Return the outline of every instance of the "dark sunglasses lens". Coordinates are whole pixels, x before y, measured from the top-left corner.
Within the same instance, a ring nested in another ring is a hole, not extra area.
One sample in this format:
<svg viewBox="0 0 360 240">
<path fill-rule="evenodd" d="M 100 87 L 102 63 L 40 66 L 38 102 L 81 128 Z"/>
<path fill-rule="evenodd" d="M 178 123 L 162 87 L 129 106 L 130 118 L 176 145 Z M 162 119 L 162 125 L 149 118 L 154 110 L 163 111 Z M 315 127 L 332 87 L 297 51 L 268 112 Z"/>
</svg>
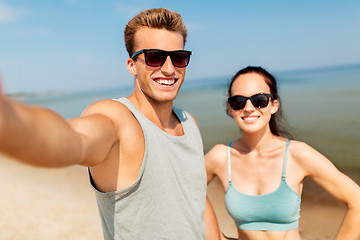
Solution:
<svg viewBox="0 0 360 240">
<path fill-rule="evenodd" d="M 167 57 L 167 55 L 166 53 L 161 51 L 152 50 L 145 53 L 145 58 L 146 64 L 153 67 L 157 67 L 163 65 Z"/>
<path fill-rule="evenodd" d="M 239 96 L 235 96 L 230 98 L 229 97 L 229 101 L 228 99 L 231 108 L 235 110 L 239 110 L 244 108 L 246 104 L 246 101 L 247 99 L 243 97 Z"/>
<path fill-rule="evenodd" d="M 186 67 L 188 65 L 190 57 L 189 53 L 185 52 L 176 52 L 171 55 L 171 59 L 174 66 L 179 67 Z"/>
<path fill-rule="evenodd" d="M 267 96 L 263 94 L 258 94 L 256 95 L 255 95 L 251 97 L 251 101 L 254 106 L 258 108 L 263 108 L 267 106 L 269 102 L 269 100 L 268 96 Z"/>
</svg>

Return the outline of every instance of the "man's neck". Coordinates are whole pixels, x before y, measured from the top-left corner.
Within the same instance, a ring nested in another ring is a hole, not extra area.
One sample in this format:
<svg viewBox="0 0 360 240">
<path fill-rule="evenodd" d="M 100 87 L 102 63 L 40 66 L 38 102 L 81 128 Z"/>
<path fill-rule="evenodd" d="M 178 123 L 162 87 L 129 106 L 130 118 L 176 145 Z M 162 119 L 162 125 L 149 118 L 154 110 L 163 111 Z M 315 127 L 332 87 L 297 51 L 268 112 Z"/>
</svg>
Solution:
<svg viewBox="0 0 360 240">
<path fill-rule="evenodd" d="M 172 111 L 173 107 L 173 102 L 157 102 L 152 99 L 148 97 L 143 96 L 139 96 L 133 92 L 128 98 L 131 103 L 151 121 L 157 126 L 164 131 L 172 135 L 183 135 L 183 130 L 181 124 L 176 116 Z"/>
</svg>

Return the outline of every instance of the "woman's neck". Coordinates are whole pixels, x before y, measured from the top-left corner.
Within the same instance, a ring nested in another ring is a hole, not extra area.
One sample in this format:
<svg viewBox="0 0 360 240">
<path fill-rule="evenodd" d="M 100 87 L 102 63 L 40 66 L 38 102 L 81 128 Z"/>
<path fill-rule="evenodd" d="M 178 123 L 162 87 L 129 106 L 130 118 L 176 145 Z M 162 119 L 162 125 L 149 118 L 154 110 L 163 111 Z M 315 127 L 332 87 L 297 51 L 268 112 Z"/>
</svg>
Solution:
<svg viewBox="0 0 360 240">
<path fill-rule="evenodd" d="M 240 140 L 241 145 L 250 152 L 255 150 L 261 152 L 269 148 L 269 146 L 273 146 L 273 145 L 278 139 L 278 137 L 272 134 L 269 127 L 267 127 L 261 131 L 254 133 L 250 133 L 244 132 L 242 133 L 242 137 Z"/>
</svg>

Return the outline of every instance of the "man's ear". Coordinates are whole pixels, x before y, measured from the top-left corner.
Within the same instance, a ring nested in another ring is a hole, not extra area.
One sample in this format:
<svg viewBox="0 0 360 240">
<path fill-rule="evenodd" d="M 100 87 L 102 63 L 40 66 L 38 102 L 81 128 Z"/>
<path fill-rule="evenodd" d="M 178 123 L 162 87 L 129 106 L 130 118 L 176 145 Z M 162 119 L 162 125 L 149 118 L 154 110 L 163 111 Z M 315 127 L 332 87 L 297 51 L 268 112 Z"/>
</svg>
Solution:
<svg viewBox="0 0 360 240">
<path fill-rule="evenodd" d="M 271 114 L 274 114 L 279 110 L 280 104 L 278 100 L 274 100 L 272 101 Z"/>
<path fill-rule="evenodd" d="M 132 58 L 128 58 L 127 61 L 127 67 L 129 72 L 134 75 L 138 75 L 137 74 L 135 66 L 135 62 Z"/>
</svg>

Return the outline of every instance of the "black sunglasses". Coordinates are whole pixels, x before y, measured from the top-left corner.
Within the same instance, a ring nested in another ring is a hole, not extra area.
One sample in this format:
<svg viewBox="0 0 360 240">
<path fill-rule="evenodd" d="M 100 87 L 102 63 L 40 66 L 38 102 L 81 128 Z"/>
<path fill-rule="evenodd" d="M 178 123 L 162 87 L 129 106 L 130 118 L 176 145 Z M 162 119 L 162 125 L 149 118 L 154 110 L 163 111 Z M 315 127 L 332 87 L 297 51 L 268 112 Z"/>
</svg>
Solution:
<svg viewBox="0 0 360 240">
<path fill-rule="evenodd" d="M 228 102 L 230 106 L 233 110 L 240 110 L 244 108 L 248 99 L 250 100 L 254 107 L 259 108 L 264 108 L 268 106 L 269 100 L 271 97 L 273 100 L 273 96 L 270 94 L 264 93 L 260 93 L 249 97 L 242 96 L 240 95 L 236 95 L 228 98 Z"/>
<path fill-rule="evenodd" d="M 191 51 L 183 50 L 170 51 L 166 51 L 158 49 L 143 49 L 141 50 L 136 52 L 130 57 L 135 60 L 137 56 L 143 53 L 144 53 L 145 57 L 145 63 L 149 66 L 154 67 L 158 67 L 162 66 L 165 62 L 167 58 L 167 56 L 170 56 L 172 62 L 175 67 L 177 67 L 181 68 L 186 67 L 189 63 L 190 59 Z"/>
</svg>

